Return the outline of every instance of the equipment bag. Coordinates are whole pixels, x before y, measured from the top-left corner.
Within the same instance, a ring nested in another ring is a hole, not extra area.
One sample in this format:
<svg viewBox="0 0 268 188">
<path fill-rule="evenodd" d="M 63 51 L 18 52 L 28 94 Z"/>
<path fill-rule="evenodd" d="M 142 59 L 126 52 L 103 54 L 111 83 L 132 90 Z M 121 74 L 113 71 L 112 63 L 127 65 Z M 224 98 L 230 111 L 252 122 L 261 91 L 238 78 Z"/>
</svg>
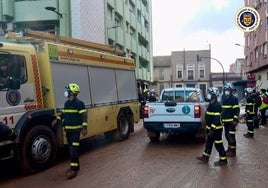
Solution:
<svg viewBox="0 0 268 188">
<path fill-rule="evenodd" d="M 265 95 L 263 98 L 263 102 L 267 104 L 268 104 L 268 96 Z"/>
</svg>

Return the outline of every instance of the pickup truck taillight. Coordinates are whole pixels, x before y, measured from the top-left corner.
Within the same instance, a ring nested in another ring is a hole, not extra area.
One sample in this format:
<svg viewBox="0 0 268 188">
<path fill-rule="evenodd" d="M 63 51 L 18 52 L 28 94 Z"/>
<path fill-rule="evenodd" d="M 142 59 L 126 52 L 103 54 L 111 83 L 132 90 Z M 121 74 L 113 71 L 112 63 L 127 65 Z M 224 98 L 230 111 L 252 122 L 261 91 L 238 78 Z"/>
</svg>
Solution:
<svg viewBox="0 0 268 188">
<path fill-rule="evenodd" d="M 148 110 L 149 110 L 148 106 L 144 106 L 143 109 L 143 118 L 148 118 Z"/>
<path fill-rule="evenodd" d="M 200 118 L 201 116 L 201 109 L 200 105 L 194 105 L 194 118 Z"/>
</svg>

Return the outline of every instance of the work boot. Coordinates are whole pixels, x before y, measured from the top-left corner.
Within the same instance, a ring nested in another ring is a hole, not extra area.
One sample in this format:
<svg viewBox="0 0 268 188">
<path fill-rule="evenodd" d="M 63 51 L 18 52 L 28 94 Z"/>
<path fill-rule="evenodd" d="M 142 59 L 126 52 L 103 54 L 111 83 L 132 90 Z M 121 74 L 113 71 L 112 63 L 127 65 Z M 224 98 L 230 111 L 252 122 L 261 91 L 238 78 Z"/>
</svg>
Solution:
<svg viewBox="0 0 268 188">
<path fill-rule="evenodd" d="M 201 157 L 196 157 L 196 159 L 204 163 L 207 163 L 209 161 L 209 157 L 207 156 L 202 155 Z"/>
<path fill-rule="evenodd" d="M 232 149 L 229 149 L 229 148 L 224 152 L 226 152 L 226 156 L 229 157 L 237 156 L 236 155 L 236 151 Z"/>
<path fill-rule="evenodd" d="M 253 138 L 254 137 L 253 134 L 251 134 L 247 133 L 243 135 L 245 138 Z"/>
<path fill-rule="evenodd" d="M 77 171 L 71 170 L 73 169 L 68 169 L 66 172 L 66 178 L 69 179 L 73 178 L 77 176 Z"/>
<path fill-rule="evenodd" d="M 218 160 L 220 161 L 215 161 L 214 164 L 216 166 L 226 166 L 228 162 L 226 161 L 228 160 Z"/>
</svg>

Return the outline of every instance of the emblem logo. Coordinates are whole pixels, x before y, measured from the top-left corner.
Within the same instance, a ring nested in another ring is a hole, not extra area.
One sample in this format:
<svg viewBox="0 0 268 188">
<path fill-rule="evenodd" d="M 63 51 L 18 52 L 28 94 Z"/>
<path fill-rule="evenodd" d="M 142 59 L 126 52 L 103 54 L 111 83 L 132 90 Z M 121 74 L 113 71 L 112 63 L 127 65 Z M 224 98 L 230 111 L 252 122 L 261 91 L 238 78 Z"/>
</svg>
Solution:
<svg viewBox="0 0 268 188">
<path fill-rule="evenodd" d="M 20 93 L 18 91 L 14 90 L 9 90 L 6 95 L 6 99 L 9 105 L 14 106 L 18 105 L 20 103 L 21 97 Z"/>
<path fill-rule="evenodd" d="M 235 20 L 235 22 L 237 27 L 244 32 L 250 32 L 256 30 L 260 23 L 260 16 L 256 9 L 255 9 L 251 7 L 245 7 L 241 9 L 236 13 Z"/>
<path fill-rule="evenodd" d="M 189 106 L 183 106 L 182 108 L 182 112 L 185 114 L 189 114 L 191 110 Z"/>
</svg>

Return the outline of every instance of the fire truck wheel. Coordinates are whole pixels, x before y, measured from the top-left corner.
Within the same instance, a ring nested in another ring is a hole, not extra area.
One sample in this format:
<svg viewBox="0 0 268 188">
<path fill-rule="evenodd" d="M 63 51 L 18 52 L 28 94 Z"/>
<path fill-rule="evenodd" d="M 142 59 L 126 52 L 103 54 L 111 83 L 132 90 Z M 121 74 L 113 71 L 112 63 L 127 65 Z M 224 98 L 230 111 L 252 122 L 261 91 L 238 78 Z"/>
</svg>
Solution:
<svg viewBox="0 0 268 188">
<path fill-rule="evenodd" d="M 119 137 L 123 140 L 127 139 L 129 137 L 130 133 L 130 129 L 131 123 L 129 117 L 125 114 L 121 114 L 120 116 L 119 114 L 118 120 L 118 124 L 117 122 L 118 128 Z"/>
<path fill-rule="evenodd" d="M 55 135 L 54 134 L 52 130 L 48 127 L 43 125 L 38 125 L 34 127 L 26 134 L 25 140 L 22 144 L 21 156 L 20 161 L 21 168 L 24 173 L 31 174 L 36 173 L 47 168 L 52 165 L 52 164 L 55 160 L 57 148 Z"/>
</svg>

